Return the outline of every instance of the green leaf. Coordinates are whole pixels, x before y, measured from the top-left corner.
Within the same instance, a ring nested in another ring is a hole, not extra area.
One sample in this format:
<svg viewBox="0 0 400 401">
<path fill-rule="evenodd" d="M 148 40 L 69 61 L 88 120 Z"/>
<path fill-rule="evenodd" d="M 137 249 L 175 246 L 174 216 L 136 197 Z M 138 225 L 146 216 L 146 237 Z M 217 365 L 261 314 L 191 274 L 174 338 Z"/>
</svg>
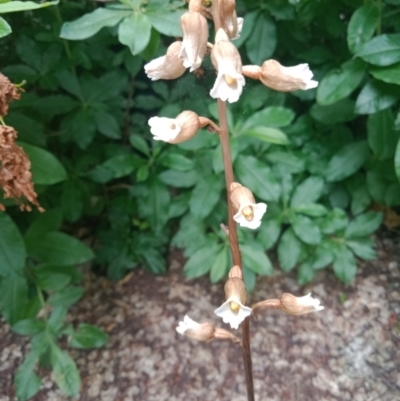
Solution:
<svg viewBox="0 0 400 401">
<path fill-rule="evenodd" d="M 324 181 L 321 177 L 311 176 L 297 186 L 295 189 L 290 203 L 291 207 L 296 207 L 316 202 L 322 195 L 324 190 Z"/>
<path fill-rule="evenodd" d="M 379 9 L 375 3 L 369 3 L 371 4 L 366 4 L 358 8 L 353 14 L 350 20 L 348 25 L 347 36 L 347 41 L 349 49 L 352 53 L 356 53 L 364 43 L 366 43 L 373 35 L 378 23 L 379 19 Z"/>
<path fill-rule="evenodd" d="M 102 110 L 98 112 L 94 115 L 97 130 L 106 137 L 113 139 L 121 139 L 121 131 L 118 122 L 114 116 Z"/>
<path fill-rule="evenodd" d="M 243 259 L 243 265 L 244 265 L 254 272 L 261 275 L 266 275 L 268 276 L 273 275 L 273 269 L 272 264 L 270 260 L 266 254 L 262 246 L 254 242 L 250 244 L 242 244 L 240 247 Z"/>
<path fill-rule="evenodd" d="M 202 219 L 206 217 L 211 213 L 218 202 L 220 198 L 221 186 L 220 178 L 217 176 L 210 176 L 205 179 L 200 181 L 193 190 L 190 201 L 190 209 L 192 214 L 196 217 Z"/>
<path fill-rule="evenodd" d="M 228 265 L 229 261 L 228 254 L 228 249 L 226 246 L 222 246 L 221 250 L 220 250 L 212 264 L 210 271 L 210 280 L 213 284 L 221 280 L 225 275 L 226 274 L 229 267 Z"/>
<path fill-rule="evenodd" d="M 251 189 L 254 194 L 263 200 L 268 201 L 278 201 L 281 194 L 281 188 L 271 170 L 253 156 L 239 156 L 236 161 L 235 166 L 235 171 L 241 183 L 245 186 Z"/>
<path fill-rule="evenodd" d="M 34 396 L 40 389 L 41 381 L 34 371 L 39 355 L 36 350 L 32 349 L 25 358 L 24 362 L 20 365 L 15 375 L 14 384 L 16 388 L 17 392 L 17 396 L 19 400 L 27 400 Z"/>
<path fill-rule="evenodd" d="M 101 166 L 109 170 L 113 172 L 113 178 L 120 178 L 130 174 L 136 169 L 140 166 L 141 162 L 140 158 L 133 154 L 121 154 L 123 155 L 118 155 L 111 158 L 106 161 Z"/>
<path fill-rule="evenodd" d="M 132 146 L 132 147 L 141 152 L 147 156 L 150 156 L 150 153 L 148 144 L 145 139 L 141 136 L 135 134 L 131 134 L 129 138 L 130 143 Z"/>
<path fill-rule="evenodd" d="M 167 170 L 162 172 L 159 176 L 160 180 L 166 184 L 178 188 L 188 188 L 194 186 L 198 180 L 198 176 L 197 171 L 193 170 L 185 172 L 173 170 Z"/>
<path fill-rule="evenodd" d="M 154 9 L 146 11 L 146 15 L 151 24 L 156 30 L 165 35 L 169 36 L 178 37 L 182 36 L 180 25 L 180 18 L 183 14 L 183 11 L 169 11 L 165 12 L 161 7 L 158 9 Z"/>
<path fill-rule="evenodd" d="M 393 157 L 399 137 L 399 132 L 394 130 L 394 118 L 390 109 L 385 110 L 368 116 L 367 124 L 368 142 L 375 155 L 378 159 L 383 160 Z"/>
<path fill-rule="evenodd" d="M 166 262 L 165 257 L 160 250 L 153 248 L 147 248 L 141 252 L 140 252 L 147 268 L 150 271 L 154 274 L 161 274 L 166 272 Z"/>
<path fill-rule="evenodd" d="M 125 18 L 120 24 L 118 30 L 118 38 L 121 43 L 128 46 L 132 54 L 136 55 L 145 49 L 148 44 L 150 40 L 151 32 L 151 25 L 149 21 L 146 16 L 140 13 L 134 13 L 133 15 Z"/>
<path fill-rule="evenodd" d="M 33 335 L 45 329 L 45 323 L 43 320 L 39 320 L 35 318 L 30 318 L 28 319 L 20 320 L 12 326 L 12 331 L 20 335 Z"/>
<path fill-rule="evenodd" d="M 79 324 L 78 329 L 69 339 L 69 345 L 75 348 L 83 349 L 94 348 L 98 348 L 103 346 L 108 340 L 109 336 L 102 330 L 99 327 L 88 324 L 81 323 L 83 324 Z"/>
<path fill-rule="evenodd" d="M 275 50 L 277 42 L 276 33 L 276 27 L 274 22 L 268 14 L 260 13 L 256 19 L 252 34 L 249 37 L 245 43 L 247 55 L 252 64 L 261 65 L 263 62 L 271 57 Z"/>
<path fill-rule="evenodd" d="M 315 270 L 314 270 L 311 262 L 307 261 L 304 261 L 300 266 L 298 272 L 298 281 L 300 285 L 304 285 L 310 282 L 314 279 L 315 274 Z"/>
<path fill-rule="evenodd" d="M 93 251 L 82 242 L 75 238 L 66 234 L 59 232 L 51 232 L 41 237 L 32 237 L 26 238 L 26 244 L 29 255 L 45 263 L 63 266 L 70 266 L 83 263 L 93 259 L 94 256 Z"/>
<path fill-rule="evenodd" d="M 28 156 L 31 162 L 31 169 L 33 181 L 35 184 L 46 185 L 51 185 L 63 181 L 68 177 L 65 169 L 63 166 L 55 156 L 44 149 L 24 143 L 19 142 L 19 144 L 24 150 Z"/>
<path fill-rule="evenodd" d="M 62 222 L 62 214 L 60 209 L 56 208 L 54 209 L 45 211 L 38 216 L 33 222 L 28 229 L 25 234 L 25 239 L 30 238 L 38 237 L 42 237 L 46 234 L 51 231 L 56 231 L 60 229 Z"/>
<path fill-rule="evenodd" d="M 379 80 L 386 82 L 386 83 L 400 85 L 400 63 L 398 63 L 393 65 L 385 67 L 373 67 L 369 69 L 369 71 L 373 77 Z"/>
<path fill-rule="evenodd" d="M 368 114 L 375 113 L 379 111 L 383 110 L 393 105 L 399 99 L 400 95 L 400 90 L 397 86 L 390 85 L 380 81 L 372 80 L 365 85 L 359 94 L 356 102 L 355 109 L 356 114 Z"/>
<path fill-rule="evenodd" d="M 341 209 L 335 208 L 325 216 L 322 220 L 320 224 L 321 231 L 325 234 L 332 234 L 338 231 L 342 230 L 346 227 L 348 223 L 348 219 L 345 211 Z"/>
<path fill-rule="evenodd" d="M 277 218 L 273 219 L 267 219 L 263 221 L 258 231 L 257 238 L 258 242 L 263 246 L 263 249 L 267 250 L 271 248 L 276 242 L 280 234 L 281 230 L 281 222 Z"/>
<path fill-rule="evenodd" d="M 24 241 L 17 227 L 11 218 L 3 212 L 0 212 L 0 276 L 8 276 L 23 272 L 25 264 L 26 253 Z"/>
<path fill-rule="evenodd" d="M 293 269 L 297 262 L 300 256 L 301 250 L 301 243 L 296 236 L 292 228 L 290 228 L 285 231 L 280 240 L 278 248 L 278 259 L 281 267 L 283 271 L 287 272 Z"/>
<path fill-rule="evenodd" d="M 327 241 L 325 240 L 316 248 L 314 254 L 313 252 L 312 261 L 312 268 L 315 269 L 320 269 L 324 268 L 330 264 L 332 263 L 335 254 L 334 253 L 335 248 L 332 246 L 332 242 L 331 241 Z"/>
<path fill-rule="evenodd" d="M 280 127 L 284 127 L 290 125 L 294 118 L 295 114 L 292 110 L 281 106 L 270 106 L 259 111 L 251 115 L 243 124 L 240 130 L 243 134 L 248 129 L 261 126 L 277 128 Z"/>
<path fill-rule="evenodd" d="M 60 307 L 67 308 L 76 303 L 82 296 L 84 292 L 84 287 L 79 287 L 72 286 L 65 289 L 55 293 L 48 298 L 47 302 L 51 305 L 55 307 Z"/>
<path fill-rule="evenodd" d="M 45 265 L 39 266 L 31 270 L 35 278 L 36 283 L 42 290 L 54 292 L 55 291 L 59 291 L 68 285 L 71 281 L 71 276 L 67 274 L 61 273 L 58 268 L 54 269 L 52 266 Z"/>
<path fill-rule="evenodd" d="M 60 37 L 64 39 L 75 40 L 79 40 L 86 39 L 96 34 L 101 29 L 104 27 L 111 27 L 116 25 L 124 18 L 132 15 L 132 11 L 126 10 L 111 9 L 101 8 L 97 8 L 96 10 L 83 16 L 72 22 L 65 22 L 62 27 Z"/>
<path fill-rule="evenodd" d="M 9 24 L 4 19 L 0 17 L 0 38 L 4 37 L 11 33 L 12 31 L 12 30 Z"/>
<path fill-rule="evenodd" d="M 248 129 L 243 135 L 256 138 L 263 141 L 270 143 L 282 145 L 286 145 L 290 143 L 290 142 L 285 133 L 279 129 L 266 127 L 256 127 Z"/>
<path fill-rule="evenodd" d="M 365 74 L 366 63 L 359 59 L 355 59 L 346 62 L 339 68 L 331 71 L 326 75 L 324 77 L 318 86 L 317 93 L 317 102 L 322 105 L 329 105 L 347 97 L 349 95 L 356 89 L 361 82 Z"/>
<path fill-rule="evenodd" d="M 328 105 L 320 105 L 316 103 L 311 107 L 310 112 L 311 116 L 316 120 L 324 124 L 336 124 L 342 122 L 346 122 L 354 119 L 355 115 L 353 109 L 354 111 L 354 101 L 348 98 L 345 98 L 335 103 Z"/>
<path fill-rule="evenodd" d="M 369 156 L 369 149 L 366 141 L 360 141 L 351 143 L 342 148 L 339 152 L 334 155 L 330 161 L 326 173 L 326 178 L 330 181 L 340 181 L 350 176 L 359 170 Z"/>
<path fill-rule="evenodd" d="M 51 348 L 51 361 L 56 382 L 60 388 L 62 392 L 68 396 L 73 397 L 79 394 L 81 384 L 79 372 L 77 368 L 75 363 L 68 353 L 62 350 L 54 343 L 52 343 Z"/>
<path fill-rule="evenodd" d="M 243 276 L 243 280 L 244 280 L 247 292 L 251 292 L 254 290 L 256 283 L 257 276 L 256 275 L 254 272 L 245 266 L 244 265 L 242 270 Z"/>
<path fill-rule="evenodd" d="M 357 268 L 356 262 L 355 258 L 353 254 L 346 246 L 343 245 L 336 250 L 333 265 L 334 272 L 337 277 L 346 284 L 348 284 L 354 280 L 356 274 Z"/>
<path fill-rule="evenodd" d="M 400 61 L 400 34 L 383 34 L 375 37 L 361 46 L 356 54 L 356 55 L 360 57 L 366 61 L 372 64 L 380 66 L 386 66 L 394 64 Z"/>
<path fill-rule="evenodd" d="M 159 181 L 157 177 L 155 177 L 151 180 L 149 188 L 150 190 L 150 195 L 147 201 L 150 207 L 150 214 L 148 216 L 150 223 L 154 230 L 158 231 L 162 229 L 168 220 L 168 210 L 170 202 L 171 197 L 170 196 L 169 190 L 166 185 Z"/>
<path fill-rule="evenodd" d="M 397 144 L 395 156 L 394 163 L 395 167 L 395 171 L 397 176 L 400 182 L 400 139 Z"/>
<path fill-rule="evenodd" d="M 326 215 L 328 211 L 326 207 L 320 204 L 314 203 L 310 203 L 308 204 L 304 204 L 293 208 L 293 210 L 297 213 L 304 214 L 313 217 L 320 217 Z"/>
<path fill-rule="evenodd" d="M 373 247 L 374 247 L 374 242 L 369 238 L 359 238 L 361 239 L 357 239 L 346 241 L 346 245 L 359 257 L 366 260 L 375 260 L 376 258 L 376 253 Z"/>
<path fill-rule="evenodd" d="M 59 2 L 58 0 L 54 1 L 40 3 L 36 3 L 32 1 L 19 1 L 15 0 L 13 1 L 9 1 L 0 5 L 0 14 L 3 13 L 16 12 L 36 9 L 48 7 L 49 6 L 58 4 Z"/>
<path fill-rule="evenodd" d="M 282 151 L 276 150 L 278 151 L 269 152 L 266 154 L 266 158 L 270 163 L 278 165 L 283 167 L 286 172 L 294 174 L 303 172 L 305 169 L 305 159 L 301 158 L 294 154 L 286 151 Z"/>
<path fill-rule="evenodd" d="M 2 310 L 4 318 L 8 323 L 12 325 L 18 321 L 26 317 L 25 313 L 28 300 L 28 284 L 26 278 L 18 275 L 14 275 L 2 279 L 0 282 L 0 309 Z"/>
<path fill-rule="evenodd" d="M 182 171 L 186 171 L 191 170 L 193 169 L 195 165 L 193 160 L 186 157 L 180 154 L 172 152 L 167 152 L 162 155 L 158 160 L 163 166 L 174 170 Z"/>
<path fill-rule="evenodd" d="M 201 276 L 209 272 L 215 261 L 220 251 L 220 245 L 214 243 L 214 244 L 203 247 L 198 250 L 191 256 L 187 262 L 184 267 L 184 273 L 186 277 L 192 278 L 196 278 Z"/>
<path fill-rule="evenodd" d="M 311 245 L 318 245 L 321 241 L 321 233 L 319 228 L 314 222 L 314 221 L 307 217 L 302 215 L 297 215 L 295 214 L 289 218 L 292 225 L 293 230 L 299 239 L 305 243 Z"/>
<path fill-rule="evenodd" d="M 361 237 L 366 236 L 372 233 L 378 229 L 381 224 L 383 220 L 383 214 L 376 212 L 368 212 L 358 216 L 353 220 L 349 224 L 346 229 L 345 233 L 345 237 L 348 238 Z"/>
</svg>

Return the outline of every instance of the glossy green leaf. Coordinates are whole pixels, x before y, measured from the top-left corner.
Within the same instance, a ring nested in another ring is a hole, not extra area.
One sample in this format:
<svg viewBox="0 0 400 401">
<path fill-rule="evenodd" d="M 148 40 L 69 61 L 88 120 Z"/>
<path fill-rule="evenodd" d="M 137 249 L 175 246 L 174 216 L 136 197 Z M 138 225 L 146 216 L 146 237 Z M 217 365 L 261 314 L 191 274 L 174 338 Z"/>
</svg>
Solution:
<svg viewBox="0 0 400 401">
<path fill-rule="evenodd" d="M 20 320 L 12 326 L 12 331 L 20 335 L 33 335 L 40 331 L 44 330 L 45 326 L 45 321 L 36 319 L 37 318 L 30 318 L 28 319 Z"/>
<path fill-rule="evenodd" d="M 32 272 L 35 278 L 37 285 L 43 290 L 52 292 L 55 291 L 59 291 L 68 285 L 71 281 L 71 275 L 60 272 L 58 269 L 54 269 L 52 266 L 42 265 L 34 268 Z"/>
<path fill-rule="evenodd" d="M 314 203 L 310 203 L 308 204 L 303 204 L 299 206 L 293 208 L 293 210 L 297 213 L 304 214 L 308 216 L 315 217 L 320 217 L 326 215 L 328 211 L 326 207 L 320 204 Z"/>
<path fill-rule="evenodd" d="M 334 250 L 336 249 L 332 246 L 332 242 L 330 241 L 324 240 L 326 241 L 322 241 L 320 245 L 315 249 L 315 251 L 312 256 L 312 268 L 315 269 L 321 269 L 326 267 L 330 264 L 331 264 L 333 260 L 335 255 Z"/>
<path fill-rule="evenodd" d="M 386 82 L 386 83 L 400 85 L 400 63 L 399 63 L 385 67 L 373 67 L 369 69 L 369 71 L 373 77 L 379 80 Z"/>
<path fill-rule="evenodd" d="M 332 234 L 338 231 L 342 230 L 346 227 L 348 223 L 348 219 L 345 211 L 341 209 L 335 208 L 330 212 L 321 220 L 320 225 L 321 231 L 325 234 Z"/>
<path fill-rule="evenodd" d="M 370 147 L 377 158 L 382 160 L 390 158 L 394 156 L 397 142 L 398 142 L 400 135 L 398 131 L 394 130 L 394 118 L 390 108 L 368 116 L 367 124 L 368 142 Z"/>
<path fill-rule="evenodd" d="M 52 185 L 67 179 L 67 174 L 64 167 L 54 155 L 45 150 L 35 146 L 20 142 L 19 144 L 24 150 L 28 156 L 31 162 L 31 169 L 33 182 L 36 184 L 45 185 Z"/>
<path fill-rule="evenodd" d="M 376 212 L 368 212 L 358 216 L 353 220 L 349 224 L 346 229 L 345 234 L 345 238 L 351 238 L 367 236 L 377 230 L 382 223 L 383 219 L 383 214 Z"/>
<path fill-rule="evenodd" d="M 267 250 L 271 248 L 276 242 L 280 234 L 281 230 L 281 222 L 277 219 L 272 219 L 267 217 L 262 223 L 258 231 L 257 238 L 258 242 L 262 245 L 263 249 Z"/>
<path fill-rule="evenodd" d="M 184 267 L 184 272 L 186 277 L 192 278 L 196 278 L 208 273 L 213 265 L 215 259 L 220 251 L 220 246 L 217 244 L 213 244 L 201 248 L 192 255 L 187 262 Z"/>
<path fill-rule="evenodd" d="M 375 260 L 376 258 L 376 253 L 374 249 L 374 243 L 371 239 L 367 238 L 357 238 L 359 239 L 354 239 L 346 241 L 346 245 L 352 250 L 355 255 L 363 259 L 368 260 Z"/>
<path fill-rule="evenodd" d="M 315 270 L 314 270 L 311 262 L 309 261 L 304 261 L 300 266 L 298 272 L 298 281 L 300 285 L 304 285 L 310 282 L 314 279 L 315 274 Z"/>
<path fill-rule="evenodd" d="M 191 170 L 193 169 L 195 165 L 193 160 L 187 157 L 177 153 L 172 152 L 168 152 L 164 154 L 159 158 L 159 162 L 165 167 L 175 170 L 182 171 L 186 171 Z"/>
<path fill-rule="evenodd" d="M 280 265 L 283 271 L 287 272 L 293 269 L 297 263 L 300 256 L 301 250 L 301 243 L 295 234 L 292 228 L 288 228 L 284 233 L 281 238 L 279 242 L 278 249 L 278 257 Z"/>
<path fill-rule="evenodd" d="M 226 274 L 229 268 L 228 263 L 229 263 L 228 252 L 228 248 L 224 246 L 222 246 L 222 247 L 218 253 L 211 267 L 210 272 L 210 280 L 213 284 L 221 280 Z"/>
<path fill-rule="evenodd" d="M 329 105 L 347 97 L 358 87 L 364 77 L 366 65 L 361 59 L 354 59 L 344 63 L 338 68 L 331 71 L 323 77 L 322 81 L 319 83 L 317 91 L 317 102 L 322 105 Z"/>
<path fill-rule="evenodd" d="M 312 245 L 318 245 L 321 241 L 321 233 L 319 228 L 317 224 L 313 220 L 308 217 L 301 215 L 294 215 L 290 217 L 290 221 L 292 225 L 292 229 L 300 240 L 307 244 Z"/>
<path fill-rule="evenodd" d="M 147 156 L 151 155 L 150 154 L 148 143 L 146 141 L 142 136 L 134 134 L 132 134 L 129 138 L 130 144 L 131 142 L 132 147 L 141 152 Z"/>
<path fill-rule="evenodd" d="M 292 198 L 290 203 L 291 207 L 296 207 L 316 202 L 322 195 L 324 190 L 324 181 L 321 177 L 311 176 L 304 181 L 295 188 Z"/>
<path fill-rule="evenodd" d="M 270 106 L 259 111 L 253 114 L 245 121 L 240 129 L 241 132 L 245 132 L 247 130 L 251 128 L 258 127 L 271 127 L 275 128 L 284 127 L 290 125 L 294 118 L 295 114 L 292 110 L 281 106 Z"/>
<path fill-rule="evenodd" d="M 168 36 L 178 37 L 182 36 L 180 25 L 180 18 L 184 11 L 169 11 L 165 12 L 162 8 L 158 9 L 153 9 L 146 12 L 146 16 L 154 28 L 161 33 Z"/>
<path fill-rule="evenodd" d="M 18 275 L 13 275 L 2 279 L 0 282 L 0 309 L 3 313 L 3 316 L 8 323 L 12 325 L 18 321 L 25 318 L 25 313 L 28 301 L 28 284 L 26 278 Z"/>
<path fill-rule="evenodd" d="M 79 394 L 81 383 L 79 372 L 77 368 L 75 363 L 68 353 L 62 350 L 54 343 L 52 343 L 51 348 L 51 362 L 53 369 L 54 376 L 57 384 L 63 392 L 68 396 L 73 397 Z"/>
<path fill-rule="evenodd" d="M 25 358 L 24 362 L 20 365 L 16 373 L 14 381 L 15 386 L 17 391 L 17 395 L 18 399 L 23 401 L 29 399 L 35 395 L 39 391 L 41 383 L 40 379 L 34 371 L 36 366 L 37 361 L 40 355 L 34 349 L 29 352 Z"/>
<path fill-rule="evenodd" d="M 374 65 L 382 66 L 386 66 L 394 64 L 400 61 L 400 34 L 383 34 L 375 37 L 361 46 L 357 52 L 356 55 L 360 57 L 366 61 Z"/>
<path fill-rule="evenodd" d="M 352 53 L 356 53 L 364 43 L 366 43 L 373 35 L 378 23 L 379 19 L 379 9 L 375 3 L 369 3 L 371 4 L 366 4 L 358 8 L 353 14 L 349 22 L 347 32 L 347 41 L 349 49 Z"/>
<path fill-rule="evenodd" d="M 0 38 L 4 37 L 8 35 L 12 32 L 12 30 L 9 24 L 4 19 L 0 17 Z"/>
<path fill-rule="evenodd" d="M 95 122 L 97 130 L 107 138 L 116 139 L 121 139 L 121 131 L 118 122 L 114 116 L 104 111 L 100 111 L 95 114 Z"/>
<path fill-rule="evenodd" d="M 255 127 L 247 130 L 244 134 L 246 136 L 253 137 L 266 142 L 276 144 L 282 145 L 286 145 L 290 143 L 290 142 L 285 133 L 279 129 L 266 127 Z"/>
<path fill-rule="evenodd" d="M 145 49 L 148 44 L 150 40 L 151 32 L 151 25 L 149 21 L 145 15 L 138 13 L 134 13 L 133 15 L 125 18 L 120 24 L 118 30 L 118 38 L 121 43 L 128 46 L 132 54 L 136 55 Z"/>
<path fill-rule="evenodd" d="M 355 109 L 356 114 L 368 114 L 375 113 L 382 110 L 386 109 L 394 104 L 400 97 L 400 88 L 385 83 L 380 81 L 373 80 L 367 83 L 363 88 L 359 94 L 356 102 Z"/>
<path fill-rule="evenodd" d="M 257 278 L 256 274 L 251 270 L 245 266 L 244 265 L 242 271 L 243 275 L 243 279 L 245 283 L 246 289 L 248 293 L 253 291 L 255 287 Z"/>
<path fill-rule="evenodd" d="M 327 180 L 332 181 L 339 181 L 353 174 L 359 170 L 369 156 L 368 144 L 364 141 L 360 141 L 358 142 L 350 143 L 343 148 L 331 158 L 326 173 Z"/>
<path fill-rule="evenodd" d="M 335 103 L 328 105 L 323 105 L 315 104 L 311 107 L 310 112 L 311 116 L 316 120 L 324 124 L 335 124 L 352 120 L 355 116 L 354 109 L 355 104 L 354 101 L 348 98 L 345 98 Z"/>
<path fill-rule="evenodd" d="M 109 336 L 102 330 L 99 327 L 88 324 L 81 323 L 78 327 L 78 330 L 73 333 L 69 340 L 69 345 L 75 348 L 83 349 L 94 348 L 98 348 L 103 346 L 108 340 Z"/>
<path fill-rule="evenodd" d="M 132 154 L 121 154 L 123 155 L 118 155 L 111 158 L 102 164 L 102 166 L 112 172 L 113 178 L 120 178 L 130 174 L 136 169 L 140 166 L 141 161 L 136 155 Z"/>
<path fill-rule="evenodd" d="M 286 172 L 291 173 L 302 173 L 305 169 L 305 158 L 302 158 L 295 154 L 282 150 L 283 151 L 278 150 L 269 152 L 265 155 L 267 160 L 274 165 L 278 165 L 283 167 Z"/>
<path fill-rule="evenodd" d="M 22 272 L 24 268 L 26 255 L 25 244 L 18 228 L 10 217 L 3 212 L 0 212 L 0 276 L 7 276 L 16 274 Z"/>
<path fill-rule="evenodd" d="M 67 308 L 76 303 L 82 296 L 84 292 L 84 287 L 79 287 L 72 286 L 64 289 L 60 291 L 55 293 L 48 298 L 47 302 L 51 305 L 55 307 L 62 307 Z"/>
<path fill-rule="evenodd" d="M 252 243 L 241 244 L 240 249 L 242 254 L 243 264 L 244 265 L 254 272 L 261 275 L 273 275 L 273 269 L 272 264 L 266 253 L 262 246 L 254 242 Z"/>
<path fill-rule="evenodd" d="M 165 170 L 159 175 L 159 179 L 166 184 L 178 188 L 188 188 L 193 186 L 197 183 L 198 179 L 198 175 L 196 171 L 192 170 L 183 172 L 184 171 L 170 170 Z"/>
<path fill-rule="evenodd" d="M 79 40 L 86 39 L 96 34 L 101 29 L 104 27 L 111 27 L 116 25 L 124 18 L 132 15 L 132 11 L 116 9 L 98 8 L 96 10 L 90 13 L 86 14 L 74 21 L 64 23 L 61 30 L 60 37 L 64 39 L 75 40 Z"/>
<path fill-rule="evenodd" d="M 356 274 L 357 268 L 356 261 L 354 256 L 352 252 L 344 245 L 343 245 L 336 250 L 333 265 L 334 272 L 337 277 L 346 284 L 348 284 L 354 280 Z"/>
<path fill-rule="evenodd" d="M 58 0 L 54 1 L 38 3 L 36 3 L 32 1 L 22 1 L 14 0 L 4 3 L 0 4 L 0 14 L 4 13 L 17 12 L 37 9 L 46 7 L 58 4 L 59 2 Z"/>
<path fill-rule="evenodd" d="M 201 180 L 195 187 L 192 192 L 191 198 L 189 203 L 191 212 L 194 216 L 201 219 L 207 217 L 212 211 L 216 205 L 220 198 L 221 186 L 221 182 L 218 176 L 210 176 L 205 180 Z"/>
</svg>

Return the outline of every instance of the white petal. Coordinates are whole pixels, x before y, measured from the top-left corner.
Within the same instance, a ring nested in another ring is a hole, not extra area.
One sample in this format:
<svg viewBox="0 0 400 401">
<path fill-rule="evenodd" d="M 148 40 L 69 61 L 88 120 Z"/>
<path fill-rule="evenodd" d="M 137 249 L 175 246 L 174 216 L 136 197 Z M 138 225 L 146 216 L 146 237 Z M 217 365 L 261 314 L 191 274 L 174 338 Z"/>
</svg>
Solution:
<svg viewBox="0 0 400 401">
<path fill-rule="evenodd" d="M 189 329 L 198 329 L 200 325 L 200 324 L 194 321 L 186 315 L 185 314 L 184 320 L 179 322 L 179 326 L 177 328 L 176 326 L 176 331 L 180 334 L 184 335 L 185 332 Z"/>
<path fill-rule="evenodd" d="M 181 126 L 177 122 L 175 119 L 173 119 L 162 117 L 151 117 L 148 122 L 151 128 L 150 130 L 154 137 L 153 139 L 168 142 L 171 140 L 175 139 L 181 130 Z"/>
<path fill-rule="evenodd" d="M 237 71 L 228 71 L 224 72 L 222 68 L 218 74 L 218 75 L 214 85 L 210 92 L 210 96 L 214 98 L 218 98 L 223 101 L 227 101 L 231 103 L 238 101 L 243 89 L 245 82 L 244 76 L 235 72 Z M 234 79 L 234 84 L 228 84 L 225 78 L 225 74 Z"/>
<path fill-rule="evenodd" d="M 297 298 L 299 303 L 304 306 L 307 307 L 312 307 L 317 311 L 324 309 L 324 306 L 320 305 L 320 300 L 312 297 L 311 294 L 312 293 L 310 293 L 305 296 Z"/>
<path fill-rule="evenodd" d="M 243 305 L 238 299 L 230 298 L 225 302 L 218 308 L 214 312 L 215 314 L 223 319 L 224 323 L 230 324 L 231 328 L 237 329 L 242 321 L 247 317 L 251 315 L 252 309 Z M 232 311 L 230 307 L 230 302 L 232 301 L 236 302 L 240 307 L 238 312 Z"/>
<path fill-rule="evenodd" d="M 163 67 L 166 57 L 167 56 L 163 56 L 158 58 L 157 58 L 148 63 L 144 66 L 145 72 L 149 78 L 153 79 L 151 80 L 156 80 L 160 79 L 162 74 L 161 70 Z"/>
<path fill-rule="evenodd" d="M 241 204 L 238 212 L 233 217 L 236 222 L 242 227 L 246 227 L 252 229 L 257 229 L 261 224 L 261 220 L 267 209 L 267 205 L 264 203 L 260 203 L 256 204 Z M 249 222 L 242 213 L 242 211 L 246 206 L 251 206 L 253 210 L 253 219 Z"/>
</svg>

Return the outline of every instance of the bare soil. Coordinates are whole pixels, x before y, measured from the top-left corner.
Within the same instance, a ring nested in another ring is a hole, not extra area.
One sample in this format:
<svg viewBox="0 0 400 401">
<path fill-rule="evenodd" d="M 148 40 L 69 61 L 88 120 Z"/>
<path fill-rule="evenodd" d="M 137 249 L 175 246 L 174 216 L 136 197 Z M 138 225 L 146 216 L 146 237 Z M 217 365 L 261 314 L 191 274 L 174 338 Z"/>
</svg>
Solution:
<svg viewBox="0 0 400 401">
<path fill-rule="evenodd" d="M 282 275 L 277 268 L 274 278 L 259 278 L 255 292 L 250 295 L 249 304 L 265 299 L 279 297 L 284 291 L 300 296 L 310 292 L 321 300 L 326 309 L 317 313 L 300 317 L 289 316 L 277 311 L 269 311 L 251 322 L 252 351 L 256 397 L 256 401 L 400 401 L 400 246 L 397 239 L 389 238 L 387 232 L 378 242 L 378 260 L 360 264 L 355 282 L 348 286 L 343 285 L 328 271 L 321 271 L 314 282 L 304 287 L 299 286 L 294 275 Z M 193 280 L 185 279 L 182 273 L 183 259 L 180 252 L 172 251 L 170 258 L 170 269 L 166 275 L 156 277 L 142 270 L 135 270 L 119 284 L 88 272 L 85 280 L 86 294 L 76 307 L 71 309 L 69 319 L 74 324 L 85 322 L 99 325 L 110 334 L 110 341 L 104 348 L 86 351 L 70 350 L 82 376 L 81 394 L 74 400 L 129 401 L 247 401 L 240 347 L 230 342 L 216 341 L 209 343 L 199 343 L 177 334 L 175 328 L 186 313 L 197 322 L 209 321 L 220 327 L 229 328 L 212 313 L 223 301 L 223 283 L 211 286 L 207 278 Z M 12 384 L 16 369 L 29 349 L 29 342 L 26 338 L 13 334 L 5 323 L 0 323 L 0 401 L 15 400 L 15 391 Z M 49 370 L 42 369 L 38 372 L 43 379 L 42 389 L 33 401 L 64 401 L 68 399 L 62 395 L 53 381 Z"/>
</svg>

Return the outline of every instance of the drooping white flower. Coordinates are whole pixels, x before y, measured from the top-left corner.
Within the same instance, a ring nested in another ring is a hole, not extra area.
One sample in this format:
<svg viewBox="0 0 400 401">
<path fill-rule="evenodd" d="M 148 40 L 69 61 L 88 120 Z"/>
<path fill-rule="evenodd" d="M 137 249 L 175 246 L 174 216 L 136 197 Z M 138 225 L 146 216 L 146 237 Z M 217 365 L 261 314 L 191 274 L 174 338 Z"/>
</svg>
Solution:
<svg viewBox="0 0 400 401">
<path fill-rule="evenodd" d="M 231 328 L 238 329 L 239 325 L 242 323 L 245 318 L 251 315 L 252 309 L 242 304 L 238 298 L 239 297 L 232 296 L 226 300 L 221 306 L 214 311 L 215 314 L 223 319 L 224 323 L 230 324 Z"/>
<path fill-rule="evenodd" d="M 211 59 L 213 64 L 217 71 L 217 77 L 214 85 L 210 92 L 211 97 L 220 99 L 232 103 L 238 100 L 245 84 L 245 80 L 242 74 L 242 62 L 237 48 L 230 42 L 228 37 L 224 30 L 221 27 L 216 34 L 216 42 L 211 53 Z"/>
<path fill-rule="evenodd" d="M 325 308 L 320 304 L 320 300 L 312 297 L 310 293 L 305 296 L 301 297 L 296 297 L 289 293 L 285 293 L 280 297 L 281 305 L 281 309 L 285 312 L 289 314 L 296 315 L 301 315 L 305 314 L 319 311 Z"/>
<path fill-rule="evenodd" d="M 195 330 L 199 329 L 201 325 L 198 323 L 194 321 L 187 315 L 185 315 L 184 320 L 179 322 L 179 324 L 176 330 L 179 334 L 184 335 L 187 330 Z"/>
<path fill-rule="evenodd" d="M 145 71 L 148 77 L 154 81 L 155 80 L 163 79 L 168 80 L 175 79 L 181 76 L 186 71 L 186 67 L 183 65 L 183 61 L 178 55 L 180 51 L 182 46 L 182 42 L 178 41 L 174 42 L 168 47 L 166 55 L 155 59 L 148 63 L 144 67 Z"/>
<path fill-rule="evenodd" d="M 264 203 L 256 203 L 253 195 L 251 191 L 247 188 L 236 182 L 231 184 L 229 193 L 230 197 L 234 210 L 236 214 L 233 217 L 236 222 L 242 227 L 246 227 L 252 229 L 258 228 L 261 224 L 261 220 L 263 216 L 267 209 L 267 205 Z"/>
<path fill-rule="evenodd" d="M 162 117 L 153 117 L 149 119 L 150 131 L 154 136 L 153 140 L 159 140 L 174 144 L 180 143 L 191 139 L 197 132 L 201 125 L 201 123 L 197 114 L 191 111 L 183 111 L 174 119 Z"/>
</svg>

